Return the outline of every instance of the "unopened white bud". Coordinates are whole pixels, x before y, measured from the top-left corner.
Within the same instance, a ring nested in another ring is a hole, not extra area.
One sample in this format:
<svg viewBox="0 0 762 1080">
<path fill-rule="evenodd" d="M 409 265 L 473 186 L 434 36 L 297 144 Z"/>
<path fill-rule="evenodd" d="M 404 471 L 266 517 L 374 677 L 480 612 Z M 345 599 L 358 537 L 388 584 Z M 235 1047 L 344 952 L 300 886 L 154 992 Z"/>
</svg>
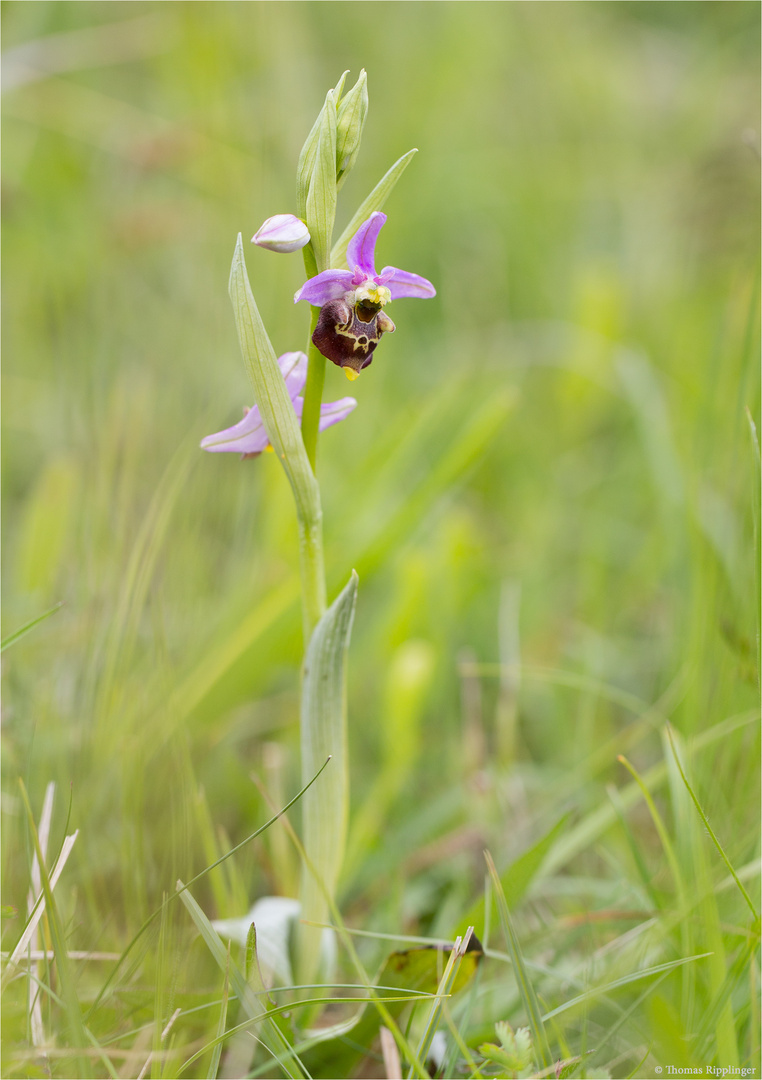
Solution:
<svg viewBox="0 0 762 1080">
<path fill-rule="evenodd" d="M 304 222 L 292 214 L 279 214 L 267 219 L 252 238 L 252 242 L 268 250 L 283 253 L 289 253 L 302 248 L 310 241 L 310 234 Z"/>
</svg>

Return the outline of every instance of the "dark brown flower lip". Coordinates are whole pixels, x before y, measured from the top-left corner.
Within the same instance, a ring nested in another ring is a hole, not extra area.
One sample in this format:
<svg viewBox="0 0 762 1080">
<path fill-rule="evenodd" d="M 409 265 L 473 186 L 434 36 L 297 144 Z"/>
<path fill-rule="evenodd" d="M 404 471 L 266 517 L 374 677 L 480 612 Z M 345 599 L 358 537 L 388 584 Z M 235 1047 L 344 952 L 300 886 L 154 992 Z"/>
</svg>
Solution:
<svg viewBox="0 0 762 1080">
<path fill-rule="evenodd" d="M 395 331 L 394 323 L 381 309 L 380 304 L 375 312 L 368 309 L 377 306 L 364 301 L 352 306 L 344 298 L 327 302 L 322 308 L 312 338 L 313 343 L 324 356 L 346 371 L 354 373 L 350 378 L 355 377 L 372 362 L 374 351 L 384 333 Z"/>
</svg>

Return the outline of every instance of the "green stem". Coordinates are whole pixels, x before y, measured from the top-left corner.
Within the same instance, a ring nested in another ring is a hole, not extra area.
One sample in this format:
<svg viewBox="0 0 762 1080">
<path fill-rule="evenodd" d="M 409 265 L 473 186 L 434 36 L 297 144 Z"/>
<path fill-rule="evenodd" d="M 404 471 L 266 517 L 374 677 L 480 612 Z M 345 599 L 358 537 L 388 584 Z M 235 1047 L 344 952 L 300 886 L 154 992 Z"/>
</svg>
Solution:
<svg viewBox="0 0 762 1080">
<path fill-rule="evenodd" d="M 304 394 L 301 431 L 307 455 L 314 473 L 316 469 L 316 452 L 319 427 L 320 411 L 325 375 L 326 359 L 312 343 L 311 339 L 320 313 L 320 308 L 312 306 L 308 348 L 308 371 Z"/>
<path fill-rule="evenodd" d="M 315 627 L 326 610 L 326 592 L 322 532 L 322 511 L 318 517 L 308 520 L 299 515 L 299 545 L 303 606 L 303 624 L 305 653 Z"/>
</svg>

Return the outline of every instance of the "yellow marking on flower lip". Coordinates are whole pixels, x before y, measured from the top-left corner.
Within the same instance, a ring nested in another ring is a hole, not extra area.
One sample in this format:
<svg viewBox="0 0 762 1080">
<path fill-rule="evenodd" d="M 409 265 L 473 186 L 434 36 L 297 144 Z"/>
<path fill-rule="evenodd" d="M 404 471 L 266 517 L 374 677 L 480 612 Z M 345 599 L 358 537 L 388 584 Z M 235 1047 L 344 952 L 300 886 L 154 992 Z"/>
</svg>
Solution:
<svg viewBox="0 0 762 1080">
<path fill-rule="evenodd" d="M 348 367 L 343 367 L 342 369 L 344 373 L 348 380 L 355 381 L 359 377 L 359 373 Z"/>
<path fill-rule="evenodd" d="M 273 453 L 274 449 L 272 445 L 268 444 L 265 448 L 265 452 Z"/>
<path fill-rule="evenodd" d="M 374 304 L 378 304 L 383 306 L 390 302 L 392 298 L 390 290 L 385 286 L 379 285 L 371 281 L 360 286 L 355 292 L 355 302 L 359 302 L 363 300 L 367 300 Z"/>
</svg>

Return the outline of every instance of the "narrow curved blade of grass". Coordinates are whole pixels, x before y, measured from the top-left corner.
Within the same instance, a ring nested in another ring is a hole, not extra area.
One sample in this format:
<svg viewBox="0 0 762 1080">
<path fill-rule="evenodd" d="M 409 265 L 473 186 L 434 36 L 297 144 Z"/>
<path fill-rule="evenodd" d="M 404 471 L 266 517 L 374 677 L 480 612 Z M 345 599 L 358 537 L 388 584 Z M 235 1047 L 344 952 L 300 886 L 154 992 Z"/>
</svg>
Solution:
<svg viewBox="0 0 762 1080">
<path fill-rule="evenodd" d="M 178 881 L 177 886 L 179 896 L 194 922 L 213 958 L 223 972 L 229 972 L 231 986 L 242 1007 L 251 1019 L 262 1021 L 260 1037 L 265 1047 L 287 1076 L 296 1080 L 304 1080 L 308 1075 L 289 1043 L 284 1033 L 274 1019 L 267 1014 L 267 1009 L 237 966 L 229 957 L 229 952 L 216 932 L 205 914 L 182 882 Z"/>
<path fill-rule="evenodd" d="M 309 779 L 329 756 L 331 765 L 324 778 L 306 792 L 302 804 L 304 846 L 310 861 L 330 895 L 334 895 L 343 860 L 347 829 L 349 797 L 345 667 L 357 596 L 358 576 L 353 570 L 349 582 L 320 620 L 311 637 L 305 658 L 302 691 L 301 724 L 302 777 Z M 311 982 L 317 969 L 322 931 L 303 924 L 299 925 L 297 962 L 301 982 Z M 328 913 L 327 901 L 306 864 L 303 868 L 300 892 L 303 921 L 325 923 Z"/>
<path fill-rule="evenodd" d="M 757 932 L 760 917 L 748 893 L 737 874 L 714 831 L 695 793 L 686 776 L 678 755 L 671 727 L 668 723 L 667 732 L 674 759 L 683 782 L 695 806 L 700 818 L 719 854 L 737 885 L 757 924 Z"/>
<path fill-rule="evenodd" d="M 0 644 L 0 653 L 15 643 L 22 638 L 41 622 L 48 618 L 63 606 L 63 601 L 60 601 L 42 614 L 31 620 L 18 629 L 4 638 Z"/>
<path fill-rule="evenodd" d="M 283 818 L 284 825 L 299 855 L 306 867 L 313 875 L 326 900 L 337 934 L 357 973 L 372 1000 L 372 1007 L 376 1015 L 366 1017 L 364 1013 L 360 1019 L 374 1025 L 374 1033 L 382 1023 L 390 1029 L 401 1052 L 414 1067 L 418 1080 L 428 1080 L 428 1073 L 401 1031 L 394 1017 L 381 996 L 377 994 L 369 978 L 339 911 L 337 904 L 312 865 L 302 843 L 287 818 Z M 339 1069 L 335 1067 L 336 1057 L 331 1053 L 327 1065 L 332 1071 L 320 1072 L 310 1063 L 310 1073 L 315 1077 L 323 1076 L 328 1080 L 334 1080 L 336 1073 L 350 1075 L 349 1069 Z M 361 1058 L 364 1054 L 364 1048 L 370 1045 L 373 1035 L 368 1041 L 361 1040 L 359 1047 L 355 1041 L 351 1042 L 351 1053 Z M 389 979 L 377 980 L 389 983 Z"/>
<path fill-rule="evenodd" d="M 515 908 L 525 895 L 532 881 L 539 870 L 548 852 L 559 836 L 568 818 L 566 813 L 540 840 L 515 859 L 500 878 L 504 896 L 509 909 Z M 485 897 L 483 896 L 471 907 L 459 925 L 474 925 L 485 924 Z M 496 902 L 493 896 L 491 915 L 497 914 Z"/>
<path fill-rule="evenodd" d="M 670 972 L 662 972 L 652 985 L 647 987 L 621 1015 L 611 1027 L 607 1027 L 601 1040 L 597 1042 L 586 1062 L 587 1067 L 591 1066 L 594 1059 L 599 1056 L 604 1047 L 613 1040 L 618 1032 L 633 1015 L 639 1015 L 644 1003 L 648 998 L 668 976 Z"/>
<path fill-rule="evenodd" d="M 177 1071 L 181 1074 L 221 1042 L 223 1043 L 242 1031 L 250 1029 L 253 1024 L 259 1022 L 249 1018 L 217 1035 L 186 1059 Z M 349 1033 L 357 1024 L 360 1019 L 359 1015 L 327 1029 L 320 1029 L 320 1035 L 304 1038 L 291 1049 L 303 1060 L 307 1051 L 322 1042 L 329 1041 L 333 1033 L 340 1030 L 342 1035 Z M 363 998 L 335 995 L 303 999 L 301 1005 L 318 1008 L 330 1005 L 363 1005 L 374 1002 L 372 998 Z M 432 995 L 412 992 L 405 994 L 395 994 L 393 988 L 385 987 L 374 987 L 375 991 L 386 990 L 391 992 L 383 998 L 384 1002 L 405 1005 L 430 1000 Z M 267 1016 L 273 1018 L 280 1015 L 293 1013 L 293 1001 L 289 1000 L 281 1004 L 268 1007 Z M 223 1004 L 221 1000 L 201 1007 L 184 1010 L 182 1015 L 189 1015 L 201 1009 Z M 261 1075 L 263 1071 L 270 1068 L 270 1063 L 266 1063 L 253 1069 L 249 1076 L 254 1077 Z M 306 986 L 280 987 L 283 992 L 300 991 L 311 988 Z"/>
<path fill-rule="evenodd" d="M 544 1014 L 542 1020 L 546 1021 L 573 1007 L 606 994 L 620 987 L 647 977 L 674 969 L 695 961 L 710 957 L 712 953 L 701 953 L 641 970 L 622 977 L 600 987 L 594 988 L 569 1000 L 556 1008 Z"/>
<path fill-rule="evenodd" d="M 226 1035 L 227 1012 L 229 995 L 229 966 L 225 972 L 223 991 L 223 998 L 210 1062 L 207 1074 L 207 1080 L 216 1080 L 222 1053 L 223 1045 Z"/>
<path fill-rule="evenodd" d="M 376 531 L 365 547 L 358 552 L 353 562 L 363 577 L 376 569 L 401 542 L 404 536 L 410 532 L 441 493 L 452 489 L 481 458 L 487 446 L 502 428 L 517 402 L 516 393 L 509 387 L 504 389 L 496 389 L 490 398 L 469 414 L 452 438 L 448 447 L 414 491 L 392 511 L 383 528 Z"/>
<path fill-rule="evenodd" d="M 331 253 L 331 267 L 337 268 L 346 267 L 346 253 L 348 244 L 354 234 L 373 212 L 381 210 L 391 192 L 412 158 L 418 151 L 414 148 L 409 151 L 397 160 L 382 178 L 360 206 L 335 244 Z"/>
<path fill-rule="evenodd" d="M 618 755 L 617 759 L 631 774 L 639 788 L 647 805 L 658 834 L 671 871 L 675 887 L 682 899 L 684 895 L 683 879 L 678 862 L 668 831 L 651 795 L 647 785 L 636 770 L 624 755 Z"/>
<path fill-rule="evenodd" d="M 498 913 L 506 942 L 511 958 L 517 986 L 525 1008 L 532 1033 L 535 1050 L 540 1055 L 542 1068 L 550 1068 L 553 1060 L 537 998 L 526 968 L 517 935 L 513 926 L 501 881 L 490 852 L 485 851 L 485 858 L 496 897 Z"/>
<path fill-rule="evenodd" d="M 548 876 L 567 864 L 580 852 L 586 850 L 617 821 L 617 813 L 612 804 L 608 803 L 600 806 L 586 815 L 559 841 L 552 848 L 542 869 L 543 877 Z M 689 743 L 689 751 L 693 753 L 712 745 L 738 729 L 758 720 L 758 711 L 756 709 L 728 717 L 707 731 L 692 738 Z M 668 776 L 665 761 L 659 761 L 643 775 L 643 781 L 652 789 L 660 786 Z M 620 792 L 620 805 L 627 810 L 636 803 L 641 793 L 639 786 L 634 781 Z"/>
<path fill-rule="evenodd" d="M 645 864 L 639 847 L 627 822 L 625 811 L 621 803 L 619 790 L 612 784 L 607 786 L 607 793 L 616 813 L 630 852 L 638 872 L 642 886 L 654 909 L 658 909 L 662 906 L 658 893 L 653 887 L 652 876 Z"/>
<path fill-rule="evenodd" d="M 751 438 L 754 461 L 754 479 L 752 499 L 754 543 L 754 566 L 757 624 L 756 628 L 757 646 L 756 654 L 757 668 L 757 680 L 759 685 L 762 668 L 762 591 L 760 587 L 760 567 L 762 563 L 762 531 L 760 527 L 760 472 L 762 468 L 762 458 L 760 452 L 760 445 L 757 428 L 750 409 L 746 405 L 746 414 Z"/>
<path fill-rule="evenodd" d="M 753 966 L 754 957 L 759 947 L 758 941 L 750 941 L 739 953 L 732 963 L 720 988 L 701 1018 L 700 1030 L 703 1034 L 702 1041 L 696 1051 L 698 1060 L 705 1058 L 711 1051 L 716 1029 L 722 1015 L 737 988 Z"/>
<path fill-rule="evenodd" d="M 184 888 L 189 888 L 195 883 L 261 834 L 285 815 L 290 808 L 300 799 L 326 768 L 329 761 L 325 761 L 306 785 L 281 809 L 274 813 L 272 817 L 256 830 L 214 862 L 192 878 Z M 162 912 L 165 906 L 179 894 L 175 892 L 166 899 L 144 922 L 123 951 L 88 1012 L 88 1018 L 93 1014 L 101 1002 L 125 960 L 145 932 Z"/>
</svg>

